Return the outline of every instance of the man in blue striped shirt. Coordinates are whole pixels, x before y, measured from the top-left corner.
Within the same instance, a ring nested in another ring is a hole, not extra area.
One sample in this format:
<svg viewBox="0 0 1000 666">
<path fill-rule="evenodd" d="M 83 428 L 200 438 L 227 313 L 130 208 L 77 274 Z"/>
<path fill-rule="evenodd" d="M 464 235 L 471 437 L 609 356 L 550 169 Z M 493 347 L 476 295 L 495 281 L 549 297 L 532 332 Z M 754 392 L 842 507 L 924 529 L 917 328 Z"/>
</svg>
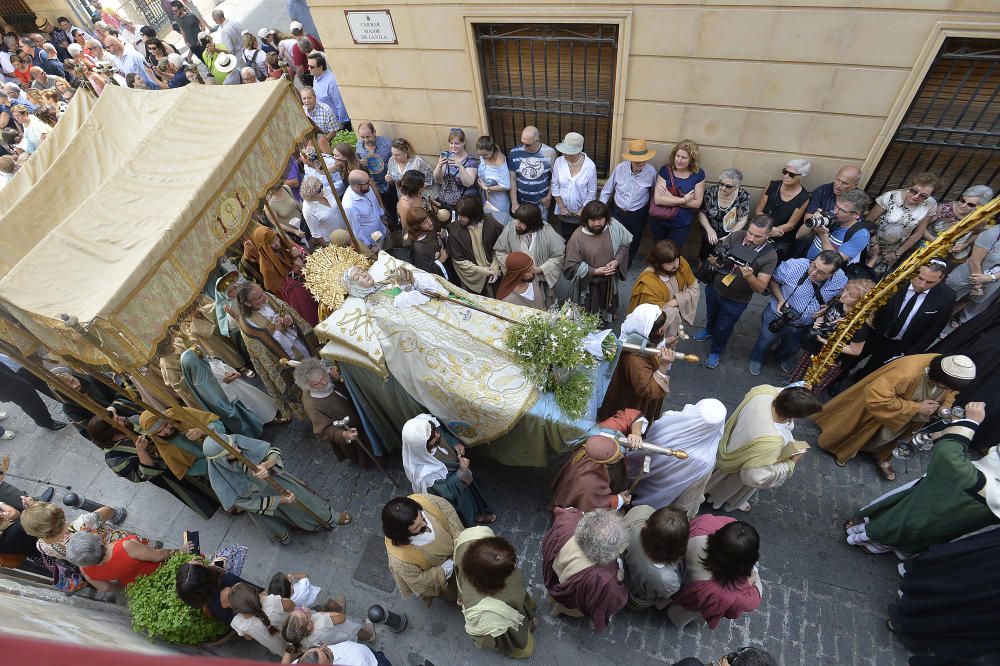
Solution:
<svg viewBox="0 0 1000 666">
<path fill-rule="evenodd" d="M 551 191 L 551 182 L 553 166 L 556 158 L 555 150 L 541 141 L 537 127 L 527 125 L 522 132 L 520 145 L 513 148 L 508 153 L 507 160 L 511 186 L 510 192 L 512 205 L 511 212 L 515 212 L 521 203 L 533 203 L 539 206 L 544 220 L 548 219 L 548 210 L 552 200 Z"/>
<path fill-rule="evenodd" d="M 801 339 L 813 324 L 819 310 L 836 299 L 848 281 L 847 276 L 839 269 L 843 263 L 843 256 L 835 250 L 823 250 L 812 261 L 802 258 L 788 259 L 780 264 L 770 282 L 771 301 L 762 314 L 762 326 L 750 358 L 750 373 L 755 376 L 760 375 L 768 351 L 777 343 L 776 357 L 783 372 L 790 373 L 794 368 L 794 360 L 801 346 Z M 780 318 L 785 324 L 777 323 Z"/>
</svg>

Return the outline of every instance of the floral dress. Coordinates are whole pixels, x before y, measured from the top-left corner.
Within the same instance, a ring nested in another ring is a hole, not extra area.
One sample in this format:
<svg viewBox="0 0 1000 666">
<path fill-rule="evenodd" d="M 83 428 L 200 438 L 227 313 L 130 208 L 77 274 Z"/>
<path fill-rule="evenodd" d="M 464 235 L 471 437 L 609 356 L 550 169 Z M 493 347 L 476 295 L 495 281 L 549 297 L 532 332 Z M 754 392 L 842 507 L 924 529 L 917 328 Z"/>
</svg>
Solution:
<svg viewBox="0 0 1000 666">
<path fill-rule="evenodd" d="M 929 215 L 933 216 L 937 210 L 937 201 L 931 196 L 914 208 L 906 207 L 903 203 L 905 195 L 904 189 L 884 193 L 876 198 L 876 203 L 885 210 L 876 222 L 876 229 L 871 241 L 871 245 L 877 245 L 880 251 L 880 259 L 874 268 L 877 274 L 882 275 L 888 270 L 891 262 L 886 262 L 885 254 L 897 251 L 918 225 L 920 221 Z"/>
</svg>

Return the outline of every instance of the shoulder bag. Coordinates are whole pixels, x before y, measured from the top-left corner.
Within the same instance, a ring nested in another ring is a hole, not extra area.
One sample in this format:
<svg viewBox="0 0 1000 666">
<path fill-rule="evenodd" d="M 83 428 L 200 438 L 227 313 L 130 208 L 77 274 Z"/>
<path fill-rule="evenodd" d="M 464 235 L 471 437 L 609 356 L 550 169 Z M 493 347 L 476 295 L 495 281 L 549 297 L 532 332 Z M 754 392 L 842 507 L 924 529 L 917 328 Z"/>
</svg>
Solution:
<svg viewBox="0 0 1000 666">
<path fill-rule="evenodd" d="M 680 206 L 666 206 L 660 205 L 655 202 L 655 195 L 650 199 L 649 217 L 660 219 L 670 219 L 676 216 L 679 210 Z M 675 184 L 671 168 L 668 165 L 667 169 L 669 178 L 668 192 L 674 196 L 683 197 L 684 195 Z"/>
</svg>

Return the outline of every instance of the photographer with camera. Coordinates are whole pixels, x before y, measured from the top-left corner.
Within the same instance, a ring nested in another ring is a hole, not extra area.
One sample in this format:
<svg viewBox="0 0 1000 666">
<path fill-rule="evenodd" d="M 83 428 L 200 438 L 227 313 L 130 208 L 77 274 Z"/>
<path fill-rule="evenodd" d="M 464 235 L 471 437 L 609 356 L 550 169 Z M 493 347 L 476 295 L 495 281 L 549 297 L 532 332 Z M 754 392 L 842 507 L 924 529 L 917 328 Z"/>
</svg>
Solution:
<svg viewBox="0 0 1000 666">
<path fill-rule="evenodd" d="M 713 249 L 712 254 L 699 269 L 697 278 L 706 284 L 705 290 L 707 315 L 705 328 L 692 336 L 695 341 L 702 341 L 712 338 L 710 352 L 704 363 L 705 367 L 716 368 L 738 320 L 749 304 L 753 293 L 763 293 L 767 288 L 778 262 L 777 253 L 767 239 L 774 223 L 768 215 L 755 216 L 745 230 L 734 231 L 719 240 Z M 734 254 L 744 256 L 739 262 Z"/>
<path fill-rule="evenodd" d="M 820 252 L 826 250 L 834 250 L 839 252 L 847 264 L 855 263 L 870 241 L 870 234 L 862 216 L 870 198 L 861 189 L 852 189 L 837 195 L 833 211 L 816 210 L 797 231 L 796 238 L 801 240 L 812 239 L 805 256 L 809 260 L 815 259 Z"/>
<path fill-rule="evenodd" d="M 762 314 L 762 326 L 752 353 L 749 365 L 750 373 L 755 376 L 760 375 L 766 356 L 771 347 L 777 344 L 776 357 L 783 372 L 790 373 L 794 368 L 794 357 L 800 348 L 803 335 L 807 332 L 822 309 L 838 296 L 848 281 L 846 276 L 840 269 L 844 258 L 835 250 L 823 250 L 812 261 L 802 258 L 786 260 L 779 265 L 771 283 L 771 301 Z"/>
</svg>

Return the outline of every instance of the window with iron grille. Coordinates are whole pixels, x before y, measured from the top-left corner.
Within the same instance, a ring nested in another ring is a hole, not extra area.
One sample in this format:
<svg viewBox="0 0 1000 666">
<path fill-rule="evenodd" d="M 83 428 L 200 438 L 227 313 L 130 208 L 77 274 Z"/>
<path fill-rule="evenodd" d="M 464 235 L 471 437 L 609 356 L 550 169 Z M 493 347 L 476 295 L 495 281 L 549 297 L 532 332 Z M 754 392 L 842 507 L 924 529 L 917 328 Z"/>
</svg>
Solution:
<svg viewBox="0 0 1000 666">
<path fill-rule="evenodd" d="M 520 142 L 521 131 L 527 125 L 537 125 L 543 142 L 553 147 L 567 132 L 576 131 L 585 137 L 585 151 L 595 163 L 599 177 L 608 176 L 611 159 L 611 138 L 617 53 L 618 27 L 613 25 L 583 24 L 478 24 L 476 28 L 476 39 L 490 135 L 505 152 Z"/>
<path fill-rule="evenodd" d="M 930 171 L 941 177 L 942 187 L 933 194 L 939 202 L 956 199 L 968 187 L 977 184 L 989 184 L 996 192 L 1000 187 L 1000 107 L 996 104 L 1000 90 L 1000 40 L 977 40 L 948 38 L 943 45 L 868 184 L 868 193 L 875 196 L 885 191 L 904 187 L 916 173 Z"/>
<path fill-rule="evenodd" d="M 23 0 L 0 0 L 0 14 L 5 22 L 13 26 L 18 33 L 34 33 L 37 29 L 35 22 L 35 14 L 27 5 Z"/>
</svg>

